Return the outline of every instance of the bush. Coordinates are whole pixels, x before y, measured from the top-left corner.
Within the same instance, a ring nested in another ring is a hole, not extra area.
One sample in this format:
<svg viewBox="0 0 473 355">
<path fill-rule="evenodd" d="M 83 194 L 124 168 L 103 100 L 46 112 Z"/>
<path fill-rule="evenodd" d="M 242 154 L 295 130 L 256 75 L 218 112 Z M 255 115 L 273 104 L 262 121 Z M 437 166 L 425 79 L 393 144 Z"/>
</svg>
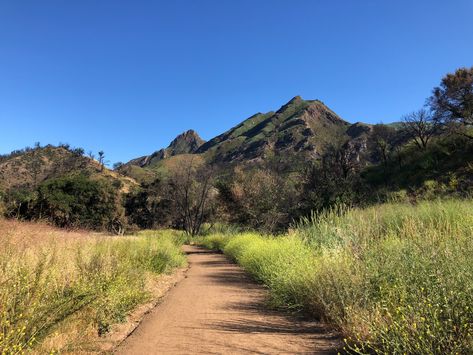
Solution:
<svg viewBox="0 0 473 355">
<path fill-rule="evenodd" d="M 214 234 L 207 236 L 199 240 L 199 245 L 200 244 L 206 248 L 212 250 L 219 251 L 223 251 L 223 250 L 225 246 L 228 242 L 230 237 L 222 234 Z"/>
<path fill-rule="evenodd" d="M 93 180 L 83 175 L 64 177 L 48 180 L 39 186 L 38 191 L 38 197 L 35 205 L 38 216 L 44 215 L 55 224 L 61 227 L 78 227 L 96 229 L 107 229 L 113 221 L 120 218 L 122 213 L 120 204 L 120 200 L 116 189 L 105 181 L 101 181 Z"/>
<path fill-rule="evenodd" d="M 220 202 L 223 209 L 223 214 L 229 223 L 239 225 L 245 226 L 252 229 L 257 229 L 269 232 L 275 232 L 280 231 L 287 227 L 291 221 L 295 212 L 293 207 L 297 205 L 296 199 L 297 195 L 294 182 L 292 176 L 283 176 L 269 169 L 250 169 L 246 171 L 236 168 L 230 181 L 220 181 L 218 185 Z"/>
<path fill-rule="evenodd" d="M 230 239 L 224 248 L 224 252 L 236 261 L 257 280 L 268 286 L 271 291 L 271 303 L 276 306 L 300 310 L 305 308 L 308 303 L 307 296 L 307 287 L 311 278 L 314 274 L 315 265 L 311 250 L 299 239 L 293 236 L 277 237 L 265 237 L 260 235 L 247 233 Z"/>
<path fill-rule="evenodd" d="M 124 210 L 121 204 L 120 192 L 106 180 L 95 180 L 81 174 L 45 180 L 36 190 L 32 191 L 25 189 L 13 189 L 4 194 L 2 199 L 4 204 L 4 214 L 8 217 L 27 219 L 46 219 L 59 227 L 82 228 L 119 232 L 123 231 L 124 221 Z"/>
<path fill-rule="evenodd" d="M 132 224 L 142 229 L 149 229 L 161 227 L 168 228 L 173 225 L 174 213 L 173 205 L 166 190 L 166 185 L 160 180 L 156 180 L 150 184 L 142 185 L 141 187 L 130 192 L 125 197 L 124 206 L 128 221 Z"/>
<path fill-rule="evenodd" d="M 2 209 L 2 215 L 11 218 L 16 218 L 18 219 L 27 215 L 30 211 L 30 206 L 32 205 L 32 201 L 35 196 L 33 192 L 27 189 L 23 188 L 19 188 L 15 189 L 11 189 L 6 192 L 0 194 Z"/>
</svg>

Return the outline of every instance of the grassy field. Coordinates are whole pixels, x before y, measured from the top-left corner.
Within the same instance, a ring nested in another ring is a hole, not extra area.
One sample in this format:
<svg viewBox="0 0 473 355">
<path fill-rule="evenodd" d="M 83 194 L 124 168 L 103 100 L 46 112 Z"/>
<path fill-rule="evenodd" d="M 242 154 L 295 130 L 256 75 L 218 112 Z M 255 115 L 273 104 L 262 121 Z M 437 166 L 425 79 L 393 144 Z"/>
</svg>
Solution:
<svg viewBox="0 0 473 355">
<path fill-rule="evenodd" d="M 376 352 L 394 354 L 473 353 L 473 254 L 473 201 L 451 201 L 423 202 L 416 205 L 402 204 L 387 204 L 370 208 L 334 211 L 302 222 L 287 235 L 275 237 L 249 233 L 229 235 L 216 234 L 205 237 L 201 243 L 208 248 L 221 250 L 245 268 L 254 278 L 267 285 L 271 293 L 271 302 L 276 306 L 301 311 L 330 323 L 343 334 L 347 348 L 360 353 Z"/>
<path fill-rule="evenodd" d="M 151 299 L 150 289 L 159 276 L 185 264 L 185 258 L 179 249 L 183 241 L 180 234 L 172 231 L 160 232 L 144 232 L 132 237 L 112 237 L 84 232 L 66 232 L 42 224 L 0 220 L 0 354 L 22 353 L 31 349 L 38 353 L 61 351 L 84 352 L 94 350 L 98 339 L 109 331 L 112 324 L 124 321 L 127 314 L 138 305 Z"/>
</svg>

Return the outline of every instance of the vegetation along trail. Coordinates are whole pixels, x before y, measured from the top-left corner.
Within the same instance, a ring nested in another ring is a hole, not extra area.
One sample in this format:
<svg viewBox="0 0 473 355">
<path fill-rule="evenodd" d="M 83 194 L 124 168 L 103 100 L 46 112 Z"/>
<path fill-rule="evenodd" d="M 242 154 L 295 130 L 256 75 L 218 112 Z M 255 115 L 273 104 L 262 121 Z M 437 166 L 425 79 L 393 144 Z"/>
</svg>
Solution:
<svg viewBox="0 0 473 355">
<path fill-rule="evenodd" d="M 223 255 L 193 246 L 186 246 L 190 267 L 186 278 L 177 285 L 157 308 L 147 316 L 135 331 L 117 350 L 118 354 L 175 354 L 269 353 L 320 353 L 325 354 L 336 353 L 336 348 L 340 345 L 336 336 L 328 331 L 322 324 L 293 317 L 286 314 L 269 310 L 264 306 L 266 290 L 249 279 L 241 268 L 229 262 Z"/>
</svg>

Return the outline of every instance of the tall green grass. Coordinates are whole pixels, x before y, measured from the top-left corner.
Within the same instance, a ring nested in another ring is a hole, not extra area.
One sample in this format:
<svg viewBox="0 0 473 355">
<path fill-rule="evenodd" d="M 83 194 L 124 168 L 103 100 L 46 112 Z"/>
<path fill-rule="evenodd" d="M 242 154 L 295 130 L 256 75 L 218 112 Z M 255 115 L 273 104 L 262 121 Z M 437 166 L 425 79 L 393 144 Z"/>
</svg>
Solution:
<svg viewBox="0 0 473 355">
<path fill-rule="evenodd" d="M 224 252 L 239 263 L 258 280 L 269 286 L 272 301 L 275 305 L 300 310 L 329 322 L 343 334 L 347 348 L 361 353 L 374 352 L 394 354 L 451 353 L 473 353 L 473 258 L 473 201 L 445 201 L 423 202 L 415 206 L 407 204 L 387 204 L 365 209 L 335 210 L 303 222 L 288 235 L 276 238 L 254 234 L 244 234 L 228 238 L 220 237 L 219 242 Z"/>
<path fill-rule="evenodd" d="M 73 319 L 80 318 L 87 328 L 72 330 L 76 332 L 94 331 L 100 336 L 109 331 L 112 324 L 123 321 L 130 310 L 149 299 L 150 293 L 146 285 L 153 277 L 185 264 L 185 258 L 180 250 L 180 241 L 171 235 L 141 235 L 133 237 L 88 237 L 72 238 L 68 241 L 56 236 L 35 235 L 34 237 L 48 239 L 32 244 L 26 244 L 20 241 L 22 230 L 14 236 L 7 237 L 1 243 L 0 264 L 0 350 L 1 354 L 22 353 L 34 348 L 53 332 L 60 332 L 71 325 L 66 325 Z M 68 341 L 68 346 L 75 346 Z"/>
</svg>

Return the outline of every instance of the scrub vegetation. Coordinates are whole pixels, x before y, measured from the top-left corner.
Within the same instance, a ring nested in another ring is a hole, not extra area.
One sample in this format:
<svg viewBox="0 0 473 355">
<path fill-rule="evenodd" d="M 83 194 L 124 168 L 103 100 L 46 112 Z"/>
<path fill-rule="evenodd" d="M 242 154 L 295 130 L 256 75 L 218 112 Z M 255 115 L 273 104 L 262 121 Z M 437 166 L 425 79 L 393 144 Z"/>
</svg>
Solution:
<svg viewBox="0 0 473 355">
<path fill-rule="evenodd" d="M 39 353 L 54 351 L 71 351 L 75 352 L 96 350 L 98 337 L 106 334 L 114 323 L 123 322 L 129 312 L 139 304 L 148 301 L 151 295 L 150 288 L 160 274 L 166 273 L 185 264 L 185 258 L 181 252 L 182 234 L 177 232 L 145 232 L 129 237 L 113 237 L 83 232 L 66 232 L 42 224 L 0 220 L 0 352 L 5 354 L 20 353 L 33 349 Z"/>
<path fill-rule="evenodd" d="M 271 291 L 271 304 L 327 321 L 344 336 L 347 350 L 363 353 L 473 353 L 473 243 L 473 67 L 461 68 L 443 77 L 423 107 L 390 124 L 348 123 L 319 100 L 305 100 L 297 96 L 274 112 L 259 113 L 205 143 L 192 129 L 180 135 L 168 147 L 108 169 L 105 151 L 96 154 L 64 144 L 29 147 L 0 156 L 0 217 L 0 248 L 0 353 L 20 353 L 30 349 L 42 353 L 57 350 L 85 352 L 117 322 L 122 322 L 130 311 L 152 297 L 150 291 L 158 276 L 186 263 L 179 246 L 196 238 L 207 248 L 223 251 Z"/>
<path fill-rule="evenodd" d="M 269 287 L 272 305 L 304 313 L 326 321 L 341 332 L 345 338 L 346 348 L 359 353 L 375 352 L 392 354 L 468 353 L 473 352 L 473 312 L 471 306 L 473 299 L 473 248 L 470 241 L 473 230 L 473 205 L 471 201 L 450 200 L 446 201 L 421 202 L 417 205 L 390 203 L 364 209 L 336 209 L 308 219 L 299 224 L 288 234 L 276 237 L 252 233 L 210 235 L 202 239 L 202 244 L 209 248 L 220 250 L 237 262 L 256 279 Z"/>
</svg>

